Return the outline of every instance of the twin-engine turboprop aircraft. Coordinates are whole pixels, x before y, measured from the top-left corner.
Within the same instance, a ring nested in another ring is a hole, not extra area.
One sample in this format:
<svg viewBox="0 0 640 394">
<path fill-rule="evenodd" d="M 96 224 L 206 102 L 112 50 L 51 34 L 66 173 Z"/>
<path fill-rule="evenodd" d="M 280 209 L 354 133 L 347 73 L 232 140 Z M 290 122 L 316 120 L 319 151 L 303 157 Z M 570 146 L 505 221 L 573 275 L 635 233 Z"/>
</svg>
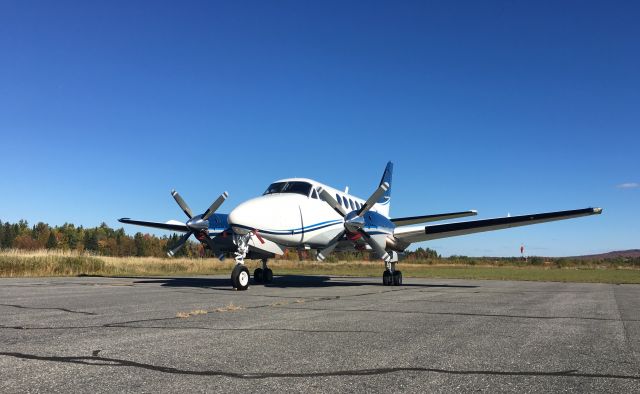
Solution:
<svg viewBox="0 0 640 394">
<path fill-rule="evenodd" d="M 189 219 L 185 223 L 174 220 L 165 223 L 141 221 L 124 218 L 118 220 L 123 223 L 152 227 L 184 233 L 176 247 L 167 254 L 172 257 L 192 235 L 221 258 L 225 252 L 234 252 L 236 264 L 231 275 L 232 286 L 239 290 L 247 290 L 249 283 L 249 272 L 244 263 L 245 258 L 262 260 L 262 268 L 257 268 L 253 274 L 256 283 L 270 283 L 274 275 L 267 264 L 268 259 L 283 253 L 286 248 L 317 250 L 317 260 L 322 261 L 334 251 L 354 250 L 369 250 L 387 266 L 383 274 L 383 285 L 402 285 L 402 274 L 396 267 L 399 252 L 404 251 L 411 243 L 461 235 L 573 218 L 602 213 L 602 208 L 590 208 L 440 224 L 414 226 L 418 224 L 477 215 L 475 210 L 410 217 L 391 218 L 389 214 L 393 164 L 389 161 L 378 187 L 368 199 L 362 199 L 320 183 L 311 179 L 297 178 L 279 180 L 270 185 L 263 195 L 241 203 L 227 215 L 214 213 L 229 195 L 225 191 L 202 215 L 194 215 L 190 208 L 175 190 L 171 194 Z"/>
</svg>

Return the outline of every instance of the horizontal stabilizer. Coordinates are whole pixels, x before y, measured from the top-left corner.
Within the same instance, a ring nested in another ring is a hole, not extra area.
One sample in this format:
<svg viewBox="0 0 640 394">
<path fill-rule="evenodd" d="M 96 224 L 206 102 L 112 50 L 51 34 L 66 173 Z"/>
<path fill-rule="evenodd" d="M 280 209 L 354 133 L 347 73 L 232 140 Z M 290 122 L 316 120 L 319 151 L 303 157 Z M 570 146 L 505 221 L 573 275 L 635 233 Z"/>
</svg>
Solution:
<svg viewBox="0 0 640 394">
<path fill-rule="evenodd" d="M 411 243 L 482 232 L 535 224 L 552 221 L 568 219 L 597 214 L 602 213 L 602 208 L 587 208 L 581 209 L 514 216 L 490 219 L 452 223 L 414 227 L 395 228 L 394 237 L 404 243 Z"/>
<path fill-rule="evenodd" d="M 133 220 L 129 218 L 122 218 L 117 221 L 122 223 L 142 226 L 162 229 L 167 230 L 185 232 L 190 231 L 186 225 L 174 220 L 172 220 L 166 223 L 152 222 L 145 221 Z"/>
<path fill-rule="evenodd" d="M 470 210 L 468 211 L 454 212 L 450 213 L 434 214 L 430 215 L 407 217 L 399 218 L 395 218 L 389 219 L 397 226 L 402 226 L 422 223 L 438 221 L 477 215 L 477 210 Z"/>
</svg>

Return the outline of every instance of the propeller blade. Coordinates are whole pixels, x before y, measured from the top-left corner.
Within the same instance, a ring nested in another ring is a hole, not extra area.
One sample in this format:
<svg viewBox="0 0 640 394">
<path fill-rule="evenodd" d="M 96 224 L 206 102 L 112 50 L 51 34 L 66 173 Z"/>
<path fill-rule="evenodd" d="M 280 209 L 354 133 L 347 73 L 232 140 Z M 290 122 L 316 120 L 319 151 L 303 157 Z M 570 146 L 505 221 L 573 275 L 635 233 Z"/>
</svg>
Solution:
<svg viewBox="0 0 640 394">
<path fill-rule="evenodd" d="M 333 251 L 336 247 L 338 242 L 334 242 L 325 248 L 321 250 L 319 250 L 316 256 L 317 261 L 324 261 Z"/>
<path fill-rule="evenodd" d="M 389 183 L 383 181 L 376 190 L 367 200 L 360 210 L 358 211 L 357 216 L 361 217 L 374 206 L 374 205 L 380 198 L 389 188 Z"/>
<path fill-rule="evenodd" d="M 171 193 L 177 203 L 187 216 L 190 220 L 193 216 L 192 211 L 176 190 L 172 190 L 172 192 Z"/>
<path fill-rule="evenodd" d="M 347 213 L 341 204 L 339 204 L 337 200 L 328 192 L 324 189 L 320 187 L 318 190 L 319 195 L 321 199 L 330 205 L 330 206 L 344 217 L 348 214 Z"/>
<path fill-rule="evenodd" d="M 319 250 L 316 256 L 317 261 L 324 261 L 333 251 L 336 247 L 338 243 L 342 238 L 344 235 L 346 231 L 343 230 L 332 239 L 328 246 L 321 250 Z"/>
<path fill-rule="evenodd" d="M 384 246 L 380 244 L 379 240 L 376 239 L 362 230 L 360 232 L 367 243 L 376 253 L 378 257 L 387 262 L 392 258 L 386 251 Z"/>
<path fill-rule="evenodd" d="M 166 254 L 170 257 L 173 257 L 184 245 L 189 237 L 192 233 L 193 232 L 186 232 L 179 240 L 177 246 L 171 250 Z"/>
<path fill-rule="evenodd" d="M 204 241 L 212 252 L 215 253 L 215 248 L 214 250 L 215 245 L 212 238 L 211 239 L 208 235 L 204 237 Z"/>
<path fill-rule="evenodd" d="M 221 205 L 226 199 L 228 197 L 228 193 L 225 191 L 219 196 L 203 214 L 202 217 L 203 220 L 207 220 Z"/>
</svg>

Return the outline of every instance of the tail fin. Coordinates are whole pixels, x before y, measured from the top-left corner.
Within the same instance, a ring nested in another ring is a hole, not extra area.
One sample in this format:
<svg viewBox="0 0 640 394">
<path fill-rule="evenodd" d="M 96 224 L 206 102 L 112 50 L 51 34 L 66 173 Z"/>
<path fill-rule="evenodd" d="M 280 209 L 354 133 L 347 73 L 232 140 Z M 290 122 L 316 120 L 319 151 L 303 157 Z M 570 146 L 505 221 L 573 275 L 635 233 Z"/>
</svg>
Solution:
<svg viewBox="0 0 640 394">
<path fill-rule="evenodd" d="M 385 182 L 389 184 L 389 188 L 377 202 L 376 210 L 380 213 L 388 217 L 390 212 L 390 206 L 391 194 L 392 182 L 393 164 L 390 160 L 386 166 L 385 170 L 382 176 L 380 183 L 381 184 Z"/>
</svg>

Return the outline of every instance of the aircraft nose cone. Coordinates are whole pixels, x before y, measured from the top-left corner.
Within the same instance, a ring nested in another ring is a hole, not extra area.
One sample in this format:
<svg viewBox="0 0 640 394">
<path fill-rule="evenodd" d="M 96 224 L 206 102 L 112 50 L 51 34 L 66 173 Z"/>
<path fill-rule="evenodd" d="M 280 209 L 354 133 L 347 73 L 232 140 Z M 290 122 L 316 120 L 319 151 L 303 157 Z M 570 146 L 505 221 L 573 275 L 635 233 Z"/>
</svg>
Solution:
<svg viewBox="0 0 640 394">
<path fill-rule="evenodd" d="M 281 236 L 285 237 L 294 235 L 300 237 L 302 233 L 300 229 L 302 226 L 299 205 L 291 202 L 291 195 L 284 196 L 262 196 L 247 201 L 239 205 L 229 213 L 228 220 L 230 226 L 236 234 L 246 234 L 254 230 L 259 231 L 264 238 L 271 238 L 276 239 Z"/>
<path fill-rule="evenodd" d="M 229 224 L 236 234 L 246 234 L 251 231 L 261 229 L 265 222 L 264 218 L 266 210 L 264 201 L 260 198 L 254 198 L 239 205 L 229 213 L 228 220 Z"/>
</svg>

